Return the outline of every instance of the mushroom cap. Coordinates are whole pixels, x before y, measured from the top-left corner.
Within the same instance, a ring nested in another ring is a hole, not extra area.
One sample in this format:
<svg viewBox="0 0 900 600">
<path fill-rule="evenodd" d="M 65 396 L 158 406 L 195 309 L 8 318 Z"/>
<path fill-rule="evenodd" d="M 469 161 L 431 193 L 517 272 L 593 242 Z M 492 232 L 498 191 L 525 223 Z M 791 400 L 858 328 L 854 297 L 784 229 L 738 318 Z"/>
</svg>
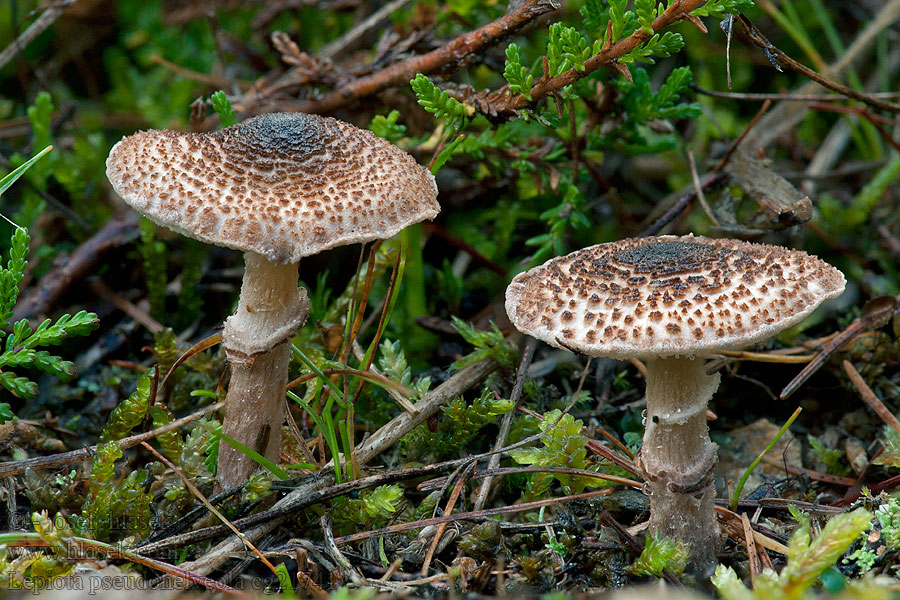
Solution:
<svg viewBox="0 0 900 600">
<path fill-rule="evenodd" d="M 722 350 L 744 347 L 770 337 L 805 318 L 823 301 L 840 295 L 846 283 L 841 272 L 825 262 L 802 251 L 740 241 L 689 236 L 664 236 L 628 239 L 589 247 L 555 259 L 516 276 L 506 290 L 506 311 L 516 328 L 549 344 L 592 356 L 646 359 L 707 354 Z"/>
<path fill-rule="evenodd" d="M 435 217 L 439 210 L 434 176 L 407 153 L 369 132 L 332 118 L 300 113 L 275 113 L 258 116 L 213 133 L 189 133 L 166 130 L 142 131 L 118 141 L 107 158 L 107 175 L 114 188 L 133 208 L 158 224 L 198 240 L 263 255 L 273 263 L 289 263 L 336 246 L 391 237 L 410 224 Z"/>
</svg>

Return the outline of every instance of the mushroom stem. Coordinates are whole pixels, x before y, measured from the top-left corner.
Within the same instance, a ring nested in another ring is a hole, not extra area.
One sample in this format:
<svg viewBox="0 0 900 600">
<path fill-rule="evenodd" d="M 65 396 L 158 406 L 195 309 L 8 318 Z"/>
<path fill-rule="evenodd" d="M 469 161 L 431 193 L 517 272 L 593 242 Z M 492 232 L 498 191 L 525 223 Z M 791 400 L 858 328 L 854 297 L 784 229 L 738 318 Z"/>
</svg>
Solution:
<svg viewBox="0 0 900 600">
<path fill-rule="evenodd" d="M 227 319 L 223 336 L 223 343 L 232 371 L 226 399 L 226 414 L 223 426 L 223 433 L 273 461 L 277 461 L 280 447 L 280 428 L 283 421 L 283 405 L 291 352 L 289 339 L 300 329 L 308 314 L 309 302 L 304 289 L 298 287 L 298 267 L 296 263 L 278 265 L 253 252 L 246 252 L 245 257 L 245 270 L 238 307 L 234 315 Z M 257 466 L 256 462 L 224 441 L 220 444 L 218 460 L 218 482 L 224 488 L 243 483 Z"/>
<path fill-rule="evenodd" d="M 714 471 L 717 460 L 717 445 L 709 439 L 706 417 L 707 404 L 719 385 L 719 374 L 706 375 L 705 360 L 689 358 L 661 358 L 647 361 L 646 392 L 647 407 L 646 426 L 640 457 L 650 491 L 650 531 L 654 534 L 684 542 L 690 550 L 688 568 L 697 578 L 707 579 L 715 566 L 720 533 L 714 509 L 715 493 L 713 485 Z"/>
</svg>

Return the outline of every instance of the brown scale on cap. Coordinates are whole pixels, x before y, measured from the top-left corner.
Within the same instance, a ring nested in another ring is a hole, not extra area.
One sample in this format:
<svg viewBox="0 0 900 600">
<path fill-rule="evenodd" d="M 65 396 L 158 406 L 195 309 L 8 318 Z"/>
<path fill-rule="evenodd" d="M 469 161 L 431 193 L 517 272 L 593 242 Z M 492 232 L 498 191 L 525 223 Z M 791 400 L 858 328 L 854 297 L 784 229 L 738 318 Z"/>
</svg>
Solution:
<svg viewBox="0 0 900 600">
<path fill-rule="evenodd" d="M 844 287 L 844 277 L 837 269 L 806 253 L 775 246 L 689 236 L 666 236 L 630 239 L 590 247 L 550 261 L 515 277 L 506 292 L 506 309 L 516 328 L 552 345 L 594 356 L 650 358 L 702 354 L 750 345 L 802 320 L 824 300 L 839 295 Z"/>
<path fill-rule="evenodd" d="M 259 253 L 274 263 L 288 263 L 335 246 L 388 238 L 410 224 L 435 217 L 439 208 L 433 175 L 406 153 L 372 133 L 331 118 L 299 113 L 276 113 L 259 116 L 211 134 L 148 130 L 125 138 L 114 147 L 107 161 L 107 174 L 117 192 L 137 210 L 159 224 L 193 238 L 223 246 Z"/>
</svg>

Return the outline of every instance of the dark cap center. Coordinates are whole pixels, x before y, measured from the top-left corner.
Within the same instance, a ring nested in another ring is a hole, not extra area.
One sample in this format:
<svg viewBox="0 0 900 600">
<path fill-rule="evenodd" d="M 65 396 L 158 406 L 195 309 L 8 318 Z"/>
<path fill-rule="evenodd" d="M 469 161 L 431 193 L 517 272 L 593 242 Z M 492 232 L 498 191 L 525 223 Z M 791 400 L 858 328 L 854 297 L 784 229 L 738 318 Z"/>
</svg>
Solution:
<svg viewBox="0 0 900 600">
<path fill-rule="evenodd" d="M 644 244 L 618 251 L 613 255 L 613 259 L 621 265 L 631 267 L 635 273 L 671 274 L 697 270 L 710 262 L 719 260 L 729 253 L 727 249 L 699 243 L 680 241 L 667 241 Z"/>
</svg>

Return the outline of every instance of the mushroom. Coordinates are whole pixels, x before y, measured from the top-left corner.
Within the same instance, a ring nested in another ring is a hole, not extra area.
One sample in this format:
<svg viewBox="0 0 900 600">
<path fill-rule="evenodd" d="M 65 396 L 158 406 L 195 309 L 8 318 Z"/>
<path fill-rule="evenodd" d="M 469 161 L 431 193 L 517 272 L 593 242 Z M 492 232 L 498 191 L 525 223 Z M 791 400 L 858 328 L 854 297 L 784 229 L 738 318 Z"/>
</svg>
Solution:
<svg viewBox="0 0 900 600">
<path fill-rule="evenodd" d="M 710 441 L 706 419 L 707 403 L 719 386 L 719 373 L 708 375 L 702 358 L 721 350 L 745 347 L 768 338 L 805 318 L 824 300 L 839 296 L 846 282 L 840 271 L 803 251 L 733 240 L 686 236 L 665 236 L 629 239 L 593 246 L 549 261 L 515 277 L 506 291 L 506 310 L 513 324 L 520 330 L 551 345 L 593 357 L 636 358 L 646 361 L 646 427 L 639 458 L 650 497 L 650 532 L 686 543 L 692 553 L 689 566 L 694 574 L 705 579 L 714 567 L 720 534 L 714 510 L 714 471 L 717 461 L 717 445 Z"/>
<path fill-rule="evenodd" d="M 290 339 L 308 318 L 309 302 L 304 290 L 298 287 L 298 260 L 336 246 L 391 237 L 410 224 L 433 218 L 439 211 L 436 183 L 430 172 L 402 150 L 366 131 L 335 119 L 300 113 L 276 113 L 259 116 L 211 134 L 150 130 L 128 136 L 114 146 L 107 161 L 107 175 L 117 193 L 137 211 L 166 228 L 201 241 L 245 251 L 245 271 L 237 310 L 226 322 L 222 340 L 231 369 L 223 433 L 274 461 L 278 458 L 285 389 L 291 352 Z M 257 464 L 224 442 L 219 450 L 218 481 L 225 488 L 242 482 Z"/>
</svg>

